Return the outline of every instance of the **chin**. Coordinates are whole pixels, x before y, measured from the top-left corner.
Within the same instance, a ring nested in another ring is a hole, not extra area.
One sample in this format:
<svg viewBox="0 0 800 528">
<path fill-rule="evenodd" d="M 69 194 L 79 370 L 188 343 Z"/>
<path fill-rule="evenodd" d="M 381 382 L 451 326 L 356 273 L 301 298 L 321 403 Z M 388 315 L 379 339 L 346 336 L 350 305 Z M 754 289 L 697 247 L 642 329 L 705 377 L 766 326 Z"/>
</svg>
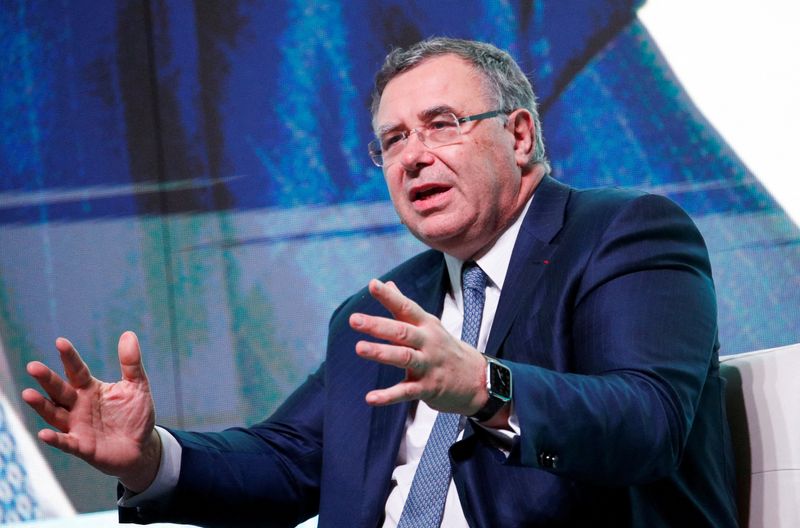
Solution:
<svg viewBox="0 0 800 528">
<path fill-rule="evenodd" d="M 452 255 L 460 258 L 460 250 L 465 249 L 464 240 L 464 235 L 457 233 L 440 233 L 414 234 L 418 239 L 426 245 L 432 248 Z"/>
<path fill-rule="evenodd" d="M 445 214 L 440 213 L 424 217 L 418 216 L 405 218 L 404 223 L 414 236 L 427 245 L 435 249 L 442 250 L 459 246 L 465 239 L 469 239 L 471 231 L 478 219 L 469 219 L 465 220 L 461 214 L 449 212 Z"/>
<path fill-rule="evenodd" d="M 462 230 L 452 229 L 441 226 L 425 226 L 423 222 L 423 225 L 417 225 L 416 234 L 417 238 L 430 245 L 445 242 L 451 239 L 458 238 Z M 416 230 L 412 230 L 413 233 Z"/>
</svg>

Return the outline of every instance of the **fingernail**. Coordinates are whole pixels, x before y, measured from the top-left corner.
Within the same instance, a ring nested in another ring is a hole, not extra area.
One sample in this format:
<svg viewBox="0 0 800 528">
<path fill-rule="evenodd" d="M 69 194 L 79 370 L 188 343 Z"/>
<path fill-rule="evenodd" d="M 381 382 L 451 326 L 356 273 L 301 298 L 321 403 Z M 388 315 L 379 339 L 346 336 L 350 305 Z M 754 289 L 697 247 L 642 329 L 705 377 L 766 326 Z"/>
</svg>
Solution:
<svg viewBox="0 0 800 528">
<path fill-rule="evenodd" d="M 351 316 L 351 324 L 354 326 L 359 327 L 363 326 L 364 322 L 364 317 L 358 314 L 355 314 Z"/>
</svg>

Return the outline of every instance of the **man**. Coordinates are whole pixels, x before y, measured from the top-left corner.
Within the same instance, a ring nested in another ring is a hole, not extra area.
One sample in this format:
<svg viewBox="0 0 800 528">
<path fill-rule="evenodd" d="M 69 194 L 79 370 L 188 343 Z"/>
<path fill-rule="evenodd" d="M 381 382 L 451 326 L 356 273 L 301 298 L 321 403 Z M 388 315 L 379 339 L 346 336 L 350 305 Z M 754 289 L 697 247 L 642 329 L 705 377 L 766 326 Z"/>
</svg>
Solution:
<svg viewBox="0 0 800 528">
<path fill-rule="evenodd" d="M 153 404 L 135 336 L 126 332 L 119 341 L 122 381 L 108 385 L 94 379 L 68 340 L 58 339 L 67 382 L 37 361 L 28 368 L 53 401 L 28 388 L 23 398 L 57 430 L 40 431 L 42 441 L 79 456 L 122 482 L 122 519 L 141 522 L 158 520 L 213 525 L 290 526 L 319 512 L 321 526 L 533 526 L 603 524 L 619 526 L 735 526 L 732 459 L 718 370 L 715 297 L 705 245 L 689 218 L 666 198 L 618 190 L 575 191 L 549 177 L 533 93 L 521 70 L 507 54 L 484 43 L 436 38 L 390 54 L 377 77 L 370 154 L 383 169 L 393 203 L 408 230 L 432 248 L 395 268 L 341 305 L 331 318 L 326 363 L 264 423 L 212 435 L 155 429 Z"/>
</svg>

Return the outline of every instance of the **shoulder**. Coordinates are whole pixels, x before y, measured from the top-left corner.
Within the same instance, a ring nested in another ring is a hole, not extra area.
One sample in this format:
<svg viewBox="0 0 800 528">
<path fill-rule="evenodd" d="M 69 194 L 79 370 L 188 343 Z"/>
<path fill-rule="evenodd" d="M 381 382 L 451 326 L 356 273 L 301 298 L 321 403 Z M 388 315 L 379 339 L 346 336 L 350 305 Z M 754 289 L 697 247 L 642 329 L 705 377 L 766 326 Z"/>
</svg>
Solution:
<svg viewBox="0 0 800 528">
<path fill-rule="evenodd" d="M 639 228 L 644 229 L 654 224 L 661 225 L 669 224 L 684 230 L 696 232 L 697 228 L 687 213 L 676 203 L 664 196 L 648 193 L 640 190 L 610 187 L 605 188 L 579 189 L 570 189 L 570 197 L 567 204 L 566 213 L 567 223 L 578 227 L 601 232 L 613 226 L 627 226 L 635 230 Z"/>
<path fill-rule="evenodd" d="M 534 199 L 534 206 L 526 219 L 528 231 L 541 240 L 557 244 L 564 251 L 568 251 L 576 260 L 578 255 L 605 254 L 609 251 L 617 252 L 623 250 L 633 255 L 638 254 L 644 245 L 650 248 L 662 246 L 670 251 L 687 251 L 702 257 L 707 253 L 702 236 L 692 220 L 678 205 L 668 198 L 639 190 L 611 187 L 583 189 L 576 189 L 547 177 Z M 537 206 L 536 199 L 541 200 Z"/>
<path fill-rule="evenodd" d="M 612 217 L 626 209 L 639 207 L 661 209 L 665 209 L 677 214 L 681 214 L 683 209 L 666 197 L 635 189 L 614 187 L 601 187 L 603 188 L 572 189 L 568 207 L 569 212 L 576 214 L 582 214 L 601 215 L 601 218 Z"/>
<path fill-rule="evenodd" d="M 407 260 L 381 276 L 379 279 L 385 282 L 391 280 L 398 284 L 405 283 L 418 280 L 420 273 L 430 270 L 436 269 L 443 264 L 443 254 L 439 251 L 429 249 Z"/>
<path fill-rule="evenodd" d="M 573 235 L 580 234 L 577 238 L 585 242 L 593 236 L 599 236 L 608 228 L 614 226 L 617 221 L 647 224 L 647 219 L 656 218 L 683 225 L 690 229 L 695 230 L 694 224 L 679 206 L 666 197 L 650 194 L 640 190 L 611 187 L 583 189 L 575 189 L 548 176 L 542 180 L 534 195 L 533 201 L 522 228 L 535 238 L 545 242 L 550 242 L 567 234 Z"/>
<path fill-rule="evenodd" d="M 577 244 L 587 256 L 587 275 L 602 274 L 609 266 L 614 269 L 608 275 L 618 275 L 642 269 L 691 269 L 704 275 L 712 276 L 707 246 L 701 233 L 689 215 L 677 204 L 666 197 L 637 190 L 614 188 L 573 190 L 567 210 L 565 228 L 560 234 L 563 244 Z"/>
<path fill-rule="evenodd" d="M 417 290 L 421 281 L 435 281 L 437 276 L 444 270 L 444 261 L 442 252 L 434 250 L 427 250 L 405 261 L 377 278 L 383 282 L 393 281 L 402 292 Z M 344 314 L 348 315 L 353 312 L 374 313 L 385 311 L 380 304 L 371 297 L 365 285 L 341 304 L 332 315 L 332 323 Z"/>
</svg>

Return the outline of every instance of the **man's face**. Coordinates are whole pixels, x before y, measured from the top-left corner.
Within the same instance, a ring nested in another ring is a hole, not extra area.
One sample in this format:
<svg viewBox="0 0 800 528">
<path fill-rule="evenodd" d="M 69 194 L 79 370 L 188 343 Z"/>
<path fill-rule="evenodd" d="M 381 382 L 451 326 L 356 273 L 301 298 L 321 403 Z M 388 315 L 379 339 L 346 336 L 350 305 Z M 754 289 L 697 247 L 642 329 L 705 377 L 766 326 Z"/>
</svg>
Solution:
<svg viewBox="0 0 800 528">
<path fill-rule="evenodd" d="M 520 142 L 513 121 L 507 124 L 503 116 L 461 124 L 462 135 L 458 142 L 433 149 L 424 146 L 416 133 L 411 135 L 397 158 L 382 168 L 392 201 L 403 222 L 415 236 L 429 246 L 463 259 L 469 259 L 491 244 L 512 221 L 523 207 L 533 189 L 531 179 L 522 176 L 522 169 L 528 157 L 520 155 Z M 428 59 L 412 69 L 397 76 L 388 83 L 382 95 L 374 120 L 375 130 L 409 130 L 425 125 L 432 117 L 431 112 L 449 111 L 460 117 L 496 110 L 485 95 L 479 74 L 465 61 L 452 54 Z"/>
</svg>

